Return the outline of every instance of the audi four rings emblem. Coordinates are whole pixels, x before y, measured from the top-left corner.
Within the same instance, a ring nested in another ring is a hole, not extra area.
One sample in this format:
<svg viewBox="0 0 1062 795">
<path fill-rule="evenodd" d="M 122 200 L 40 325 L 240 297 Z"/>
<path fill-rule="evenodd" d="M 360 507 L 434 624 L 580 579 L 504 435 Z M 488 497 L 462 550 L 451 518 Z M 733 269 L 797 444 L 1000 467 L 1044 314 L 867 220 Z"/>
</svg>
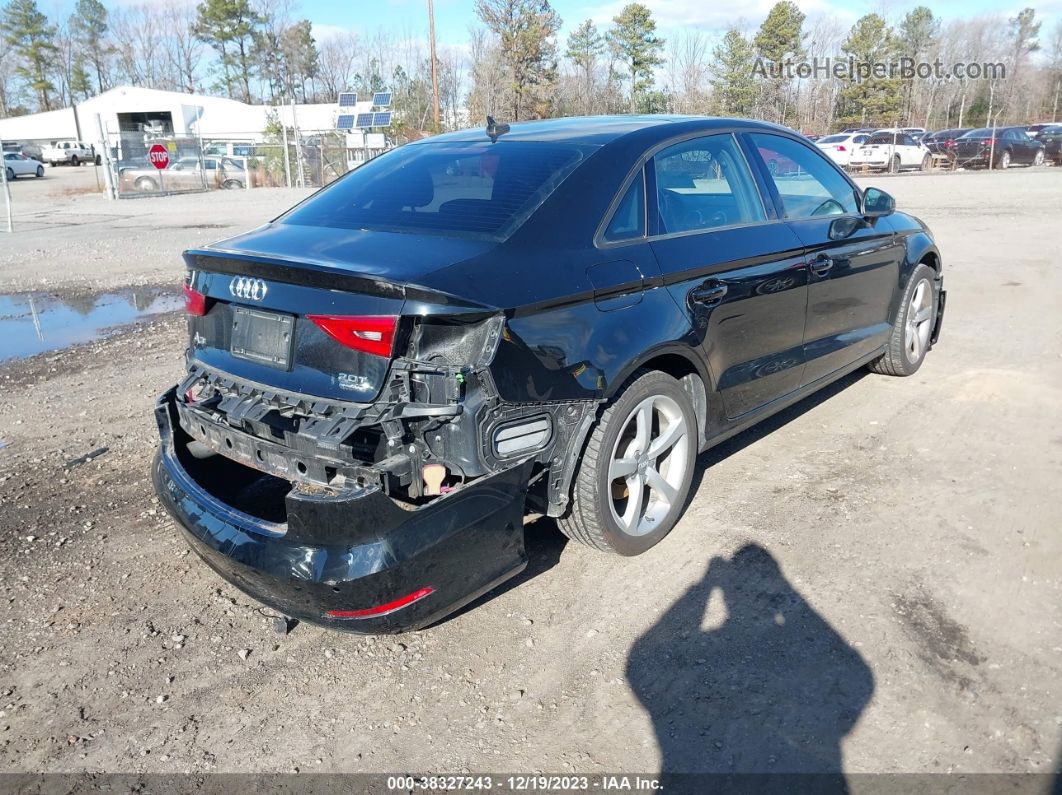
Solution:
<svg viewBox="0 0 1062 795">
<path fill-rule="evenodd" d="M 263 280 L 255 278 L 241 277 L 236 277 L 231 280 L 229 288 L 230 293 L 235 297 L 247 300 L 259 301 L 263 300 L 268 291 L 268 286 Z"/>
</svg>

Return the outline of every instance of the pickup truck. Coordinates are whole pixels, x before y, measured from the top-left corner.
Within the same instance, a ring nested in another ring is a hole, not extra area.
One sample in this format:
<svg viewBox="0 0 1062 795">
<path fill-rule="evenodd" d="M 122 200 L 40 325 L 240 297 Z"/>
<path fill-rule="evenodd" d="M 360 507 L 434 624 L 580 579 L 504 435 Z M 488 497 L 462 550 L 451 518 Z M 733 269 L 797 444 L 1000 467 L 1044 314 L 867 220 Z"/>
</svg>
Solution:
<svg viewBox="0 0 1062 795">
<path fill-rule="evenodd" d="M 61 163 L 67 163 L 77 167 L 83 163 L 98 163 L 98 159 L 91 144 L 78 141 L 52 141 L 49 145 L 43 148 L 42 159 L 53 167 Z"/>
</svg>

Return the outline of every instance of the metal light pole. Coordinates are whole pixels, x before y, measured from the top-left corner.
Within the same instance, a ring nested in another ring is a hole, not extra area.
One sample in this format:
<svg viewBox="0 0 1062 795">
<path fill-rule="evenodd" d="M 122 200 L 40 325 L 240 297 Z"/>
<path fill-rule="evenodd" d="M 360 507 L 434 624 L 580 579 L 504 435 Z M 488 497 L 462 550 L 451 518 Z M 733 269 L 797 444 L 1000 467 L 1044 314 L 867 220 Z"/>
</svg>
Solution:
<svg viewBox="0 0 1062 795">
<path fill-rule="evenodd" d="M 430 45 L 431 73 L 433 96 L 433 120 L 437 132 L 440 125 L 440 105 L 437 69 L 436 41 L 433 8 L 433 0 L 428 0 L 429 23 L 430 33 Z"/>
<path fill-rule="evenodd" d="M 0 138 L 0 182 L 2 180 L 5 197 L 6 214 L 7 232 L 13 233 L 13 221 L 11 199 L 7 178 L 7 173 L 6 158 L 3 151 L 3 142 Z"/>
</svg>

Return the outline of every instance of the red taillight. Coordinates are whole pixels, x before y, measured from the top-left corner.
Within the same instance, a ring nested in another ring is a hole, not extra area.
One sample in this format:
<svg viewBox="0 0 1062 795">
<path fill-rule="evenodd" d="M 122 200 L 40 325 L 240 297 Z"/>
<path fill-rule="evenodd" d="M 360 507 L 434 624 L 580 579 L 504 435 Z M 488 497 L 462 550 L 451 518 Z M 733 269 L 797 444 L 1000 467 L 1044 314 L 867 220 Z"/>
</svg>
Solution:
<svg viewBox="0 0 1062 795">
<path fill-rule="evenodd" d="M 186 284 L 184 287 L 184 291 L 186 310 L 189 315 L 196 316 L 204 316 L 207 311 L 207 299 L 206 295 L 195 290 L 190 286 Z"/>
<path fill-rule="evenodd" d="M 348 316 L 308 315 L 307 317 L 330 336 L 345 346 L 368 353 L 388 357 L 392 355 L 398 316 Z"/>
<path fill-rule="evenodd" d="M 837 151 L 842 151 L 840 152 L 847 151 L 844 145 L 838 145 L 837 147 Z"/>
<path fill-rule="evenodd" d="M 944 147 L 946 148 L 950 148 L 954 147 L 956 143 L 954 139 L 949 139 L 944 142 Z"/>
<path fill-rule="evenodd" d="M 327 616 L 333 618 L 364 618 L 382 616 L 394 612 L 426 597 L 435 591 L 432 587 L 426 587 L 417 590 L 405 596 L 388 603 L 369 608 L 357 610 L 327 610 Z"/>
</svg>

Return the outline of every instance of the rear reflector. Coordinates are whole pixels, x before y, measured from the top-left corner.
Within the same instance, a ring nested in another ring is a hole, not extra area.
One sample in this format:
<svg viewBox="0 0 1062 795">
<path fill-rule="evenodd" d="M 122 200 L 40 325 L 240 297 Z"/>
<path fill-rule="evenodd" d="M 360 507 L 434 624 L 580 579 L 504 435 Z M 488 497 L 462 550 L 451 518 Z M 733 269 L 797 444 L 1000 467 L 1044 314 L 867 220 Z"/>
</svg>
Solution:
<svg viewBox="0 0 1062 795">
<path fill-rule="evenodd" d="M 345 618 L 356 619 L 383 616 L 399 610 L 424 598 L 433 593 L 434 589 L 430 587 L 424 587 L 394 601 L 374 607 L 357 610 L 346 611 L 340 610 L 330 610 L 325 614 L 331 618 Z"/>
<path fill-rule="evenodd" d="M 377 355 L 388 357 L 392 355 L 398 316 L 346 316 L 310 315 L 306 317 L 328 334 L 342 344 L 353 349 Z"/>
<path fill-rule="evenodd" d="M 184 287 L 184 291 L 186 310 L 189 315 L 196 316 L 204 316 L 207 311 L 207 297 L 186 284 Z"/>
</svg>

